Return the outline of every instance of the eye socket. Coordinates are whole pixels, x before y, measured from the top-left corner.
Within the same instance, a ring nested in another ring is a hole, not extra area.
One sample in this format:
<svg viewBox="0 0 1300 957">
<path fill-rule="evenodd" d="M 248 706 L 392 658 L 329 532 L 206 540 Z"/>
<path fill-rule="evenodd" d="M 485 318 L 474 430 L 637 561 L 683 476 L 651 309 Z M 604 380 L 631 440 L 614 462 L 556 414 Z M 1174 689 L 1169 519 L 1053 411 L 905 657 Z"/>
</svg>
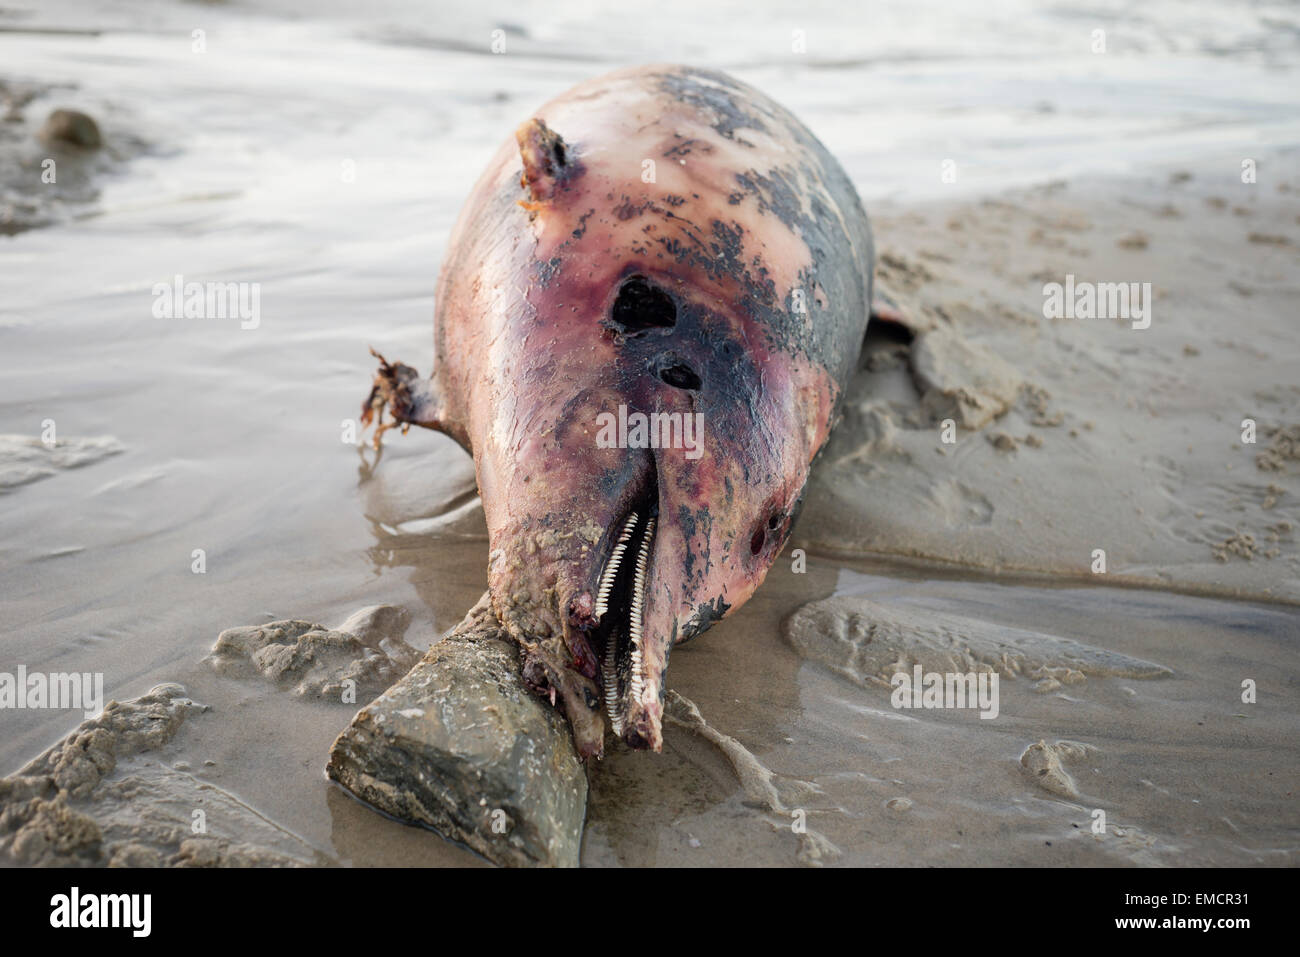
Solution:
<svg viewBox="0 0 1300 957">
<path fill-rule="evenodd" d="M 673 298 L 642 276 L 634 275 L 626 279 L 621 285 L 611 311 L 611 321 L 621 333 L 634 333 L 653 328 L 671 328 L 676 324 L 677 310 Z"/>
<path fill-rule="evenodd" d="M 767 524 L 768 530 L 775 530 L 779 527 L 783 520 L 784 516 L 782 512 L 778 511 L 773 513 L 769 519 Z"/>
<path fill-rule="evenodd" d="M 761 526 L 754 534 L 751 540 L 751 554 L 758 555 L 763 548 L 766 540 L 766 530 Z"/>
</svg>

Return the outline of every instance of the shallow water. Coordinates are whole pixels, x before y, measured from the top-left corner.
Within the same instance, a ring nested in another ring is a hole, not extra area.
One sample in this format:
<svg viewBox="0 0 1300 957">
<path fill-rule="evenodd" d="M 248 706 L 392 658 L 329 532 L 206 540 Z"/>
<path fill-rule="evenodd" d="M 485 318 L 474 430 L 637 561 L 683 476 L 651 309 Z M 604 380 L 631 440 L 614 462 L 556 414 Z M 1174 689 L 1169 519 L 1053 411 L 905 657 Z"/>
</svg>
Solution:
<svg viewBox="0 0 1300 957">
<path fill-rule="evenodd" d="M 900 578 L 896 565 L 847 567 L 812 561 L 805 577 L 793 574 L 783 559 L 750 604 L 708 636 L 673 653 L 671 686 L 695 702 L 711 725 L 738 739 L 775 773 L 790 813 L 782 815 L 749 805 L 725 760 L 695 737 L 673 734 L 660 757 L 621 752 L 605 762 L 595 778 L 583 862 L 682 865 L 739 861 L 790 864 L 803 848 L 791 828 L 797 808 L 834 849 L 827 862 L 856 865 L 1066 865 L 1295 864 L 1300 823 L 1290 803 L 1299 754 L 1294 643 L 1300 623 L 1297 610 L 1110 588 L 1059 589 L 985 581 Z M 983 721 L 975 711 L 896 711 L 888 687 L 861 687 L 798 655 L 773 626 L 805 601 L 829 595 L 862 595 L 892 605 L 960 615 L 993 625 L 1044 632 L 1170 667 L 1175 674 L 1161 679 L 1093 678 L 1043 695 L 1025 678 L 1001 682 L 999 718 Z M 1043 740 L 1080 742 L 1089 749 L 1085 760 L 1069 765 L 1079 793 L 1070 797 L 1045 791 L 1018 763 L 1025 749 Z M 1255 706 L 1240 703 L 1240 678 L 1253 677 L 1266 692 Z M 1104 838 L 1090 830 L 1098 808 L 1108 815 Z"/>
<path fill-rule="evenodd" d="M 0 11 L 0 80 L 37 86 L 24 129 L 58 105 L 86 108 L 124 149 L 93 202 L 51 205 L 61 225 L 0 237 L 0 432 L 35 438 L 52 419 L 60 439 L 114 439 L 123 451 L 0 492 L 0 625 L 5 669 L 103 671 L 109 696 L 128 698 L 163 680 L 180 680 L 215 712 L 185 728 L 180 744 L 209 777 L 338 859 L 357 863 L 466 861 L 468 854 L 369 814 L 323 782 L 324 753 L 349 715 L 216 678 L 200 661 L 222 628 L 283 617 L 336 622 L 363 603 L 403 603 L 416 614 L 408 640 L 420 648 L 457 621 L 484 589 L 486 546 L 471 513 L 461 537 L 402 524 L 463 502 L 474 484 L 468 459 L 441 435 L 392 436 L 380 466 L 344 438 L 369 384 L 368 344 L 428 371 L 433 282 L 458 205 L 496 145 L 540 102 L 587 76 L 631 61 L 688 60 L 730 69 L 799 113 L 844 163 L 866 201 L 934 199 L 1075 175 L 1142 168 L 1201 151 L 1300 144 L 1294 92 L 1300 13 L 1275 5 L 1145 4 L 1139 16 L 1120 5 L 916 5 L 896 2 L 852 13 L 839 4 L 803 4 L 798 16 L 749 23 L 748 5 L 659 7 L 647 23 L 572 2 L 535 14 L 429 12 L 417 3 L 343 4 L 155 4 L 13 4 Z M 1164 816 L 1129 775 L 1109 793 L 1162 841 L 1150 860 L 1174 860 L 1184 831 L 1210 828 L 1207 860 L 1274 862 L 1295 854 L 1296 826 L 1263 774 L 1270 761 L 1294 781 L 1295 613 L 1287 610 L 1110 590 L 994 585 L 876 566 L 868 573 L 814 559 L 806 578 L 776 573 L 745 610 L 675 657 L 671 684 L 780 773 L 821 786 L 819 826 L 850 862 L 1016 860 L 1023 840 L 1061 825 L 1065 811 L 1016 777 L 1020 750 L 1062 723 L 1046 711 L 986 735 L 942 721 L 937 740 L 881 736 L 883 704 L 795 655 L 779 636 L 779 620 L 799 604 L 836 591 L 865 590 L 1083 639 L 1187 670 L 1189 685 L 1168 684 L 1168 716 L 1210 706 L 1209 681 L 1251 667 L 1288 699 L 1289 712 L 1268 711 L 1263 743 L 1213 753 L 1243 773 L 1195 779 L 1171 726 L 1141 748 L 1114 725 L 1131 697 L 1107 688 L 1086 709 L 1113 767 L 1149 764 L 1151 785 L 1172 792 Z M 744 806 L 726 767 L 705 745 L 675 733 L 663 757 L 616 756 L 599 769 L 584 856 L 592 864 L 791 860 L 792 838 L 772 833 L 768 814 Z M 175 277 L 261 284 L 261 321 L 154 319 L 153 284 Z M 945 858 L 917 823 L 894 834 L 880 806 L 896 792 L 945 794 L 934 815 L 979 820 L 975 836 Z M 6 712 L 0 771 L 13 770 L 77 722 L 65 712 Z M 985 763 L 976 787 L 957 794 L 965 753 Z M 1192 632 L 1199 658 L 1167 661 Z M 939 177 L 948 157 L 962 157 L 954 184 Z M 1017 840 L 1002 840 L 1010 818 L 1030 823 Z M 1097 26 L 1107 29 L 1107 54 L 1088 49 Z M 791 53 L 792 30 L 806 31 L 807 54 Z M 204 29 L 205 53 L 192 52 L 192 30 Z M 885 774 L 878 764 L 905 761 L 911 771 Z M 192 573 L 195 549 L 205 551 L 206 573 Z M 507 52 L 487 50 L 499 27 Z"/>
</svg>

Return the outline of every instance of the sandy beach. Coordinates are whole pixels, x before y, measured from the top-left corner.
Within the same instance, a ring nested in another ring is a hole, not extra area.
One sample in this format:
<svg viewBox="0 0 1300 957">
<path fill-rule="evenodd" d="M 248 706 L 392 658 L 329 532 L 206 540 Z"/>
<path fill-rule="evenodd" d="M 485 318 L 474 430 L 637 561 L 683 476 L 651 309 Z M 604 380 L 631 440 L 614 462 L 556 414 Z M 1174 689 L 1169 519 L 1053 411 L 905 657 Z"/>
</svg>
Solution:
<svg viewBox="0 0 1300 957">
<path fill-rule="evenodd" d="M 695 59 L 735 73 L 798 112 L 844 164 L 871 216 L 888 321 L 873 321 L 837 429 L 815 466 L 792 539 L 751 601 L 672 657 L 673 715 L 661 755 L 617 749 L 588 769 L 582 866 L 1294 866 L 1299 862 L 1300 568 L 1300 135 L 1293 84 L 1300 48 L 1263 19 L 1222 22 L 1212 6 L 1119 22 L 1102 9 L 1020 17 L 1010 37 L 952 15 L 920 27 L 891 5 L 879 39 L 812 7 L 806 60 L 785 54 L 794 22 L 726 41 L 725 13 L 704 13 L 694 35 L 631 37 L 572 6 L 546 22 L 450 12 L 435 22 L 395 2 L 362 23 L 345 9 L 280 3 L 268 11 L 152 2 L 144 13 L 19 5 L 0 13 L 0 215 L 0 671 L 98 673 L 117 710 L 89 731 L 79 710 L 0 710 L 0 801 L 29 802 L 24 776 L 66 776 L 69 817 L 25 817 L 0 836 L 4 863 L 484 866 L 473 851 L 373 812 L 323 776 L 331 744 L 360 708 L 465 616 L 487 587 L 487 534 L 471 458 L 442 434 L 391 434 L 378 454 L 355 422 L 373 370 L 368 345 L 428 366 L 433 286 L 458 206 L 498 142 L 539 103 L 580 79 L 628 62 Z M 279 680 L 213 664 L 213 647 L 226 629 L 296 620 L 359 635 L 353 613 L 376 604 L 403 610 L 350 651 L 375 681 L 351 704 L 320 692 L 330 678 Z M 260 321 L 158 319 L 154 286 L 178 276 L 261 284 Z M 890 676 L 914 670 L 997 675 L 999 712 L 897 707 Z M 62 106 L 95 116 L 106 147 L 70 160 L 55 189 L 42 191 L 43 125 Z M 1127 315 L 1053 315 L 1050 287 L 1125 283 L 1133 295 Z M 93 773 L 69 767 L 79 725 L 116 756 Z M 1088 50 L 1093 23 L 1109 25 L 1109 61 Z M 184 833 L 198 805 L 213 825 L 204 839 Z M 204 29 L 208 54 L 193 54 L 191 30 Z M 1002 58 L 1031 43 L 1033 63 Z M 494 29 L 512 52 L 489 52 Z"/>
<path fill-rule="evenodd" d="M 827 452 L 802 530 L 811 547 L 839 554 L 890 554 L 989 569 L 1137 584 L 1207 594 L 1296 602 L 1300 594 L 1297 416 L 1300 412 L 1298 341 L 1285 315 L 1296 292 L 1298 185 L 1286 176 L 1260 190 L 1226 163 L 1160 171 L 1135 179 L 1062 181 L 961 205 L 921 206 L 876 218 L 890 245 L 881 257 L 880 282 L 914 324 L 908 344 L 885 332 L 872 345 L 843 427 Z M 1045 318 L 1045 286 L 1065 286 L 1068 276 L 1079 282 L 1149 283 L 1149 317 Z M 956 426 L 948 443 L 940 433 L 945 418 Z M 1281 175 L 1290 162 L 1279 156 L 1272 168 Z M 1105 551 L 1105 567 L 1096 566 L 1095 549 Z"/>
</svg>

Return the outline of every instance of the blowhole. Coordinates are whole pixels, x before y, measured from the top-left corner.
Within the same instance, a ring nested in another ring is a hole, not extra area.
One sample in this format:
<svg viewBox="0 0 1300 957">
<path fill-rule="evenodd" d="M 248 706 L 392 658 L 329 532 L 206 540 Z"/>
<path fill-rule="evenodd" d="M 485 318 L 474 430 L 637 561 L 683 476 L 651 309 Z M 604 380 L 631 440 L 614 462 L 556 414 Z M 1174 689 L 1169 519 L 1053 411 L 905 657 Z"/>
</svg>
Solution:
<svg viewBox="0 0 1300 957">
<path fill-rule="evenodd" d="M 611 320 L 620 332 L 627 334 L 640 332 L 652 328 L 670 328 L 675 325 L 677 314 L 676 306 L 671 296 L 641 276 L 631 276 L 622 283 L 611 311 Z"/>
<path fill-rule="evenodd" d="M 702 382 L 699 375 L 688 365 L 678 360 L 660 364 L 657 373 L 659 378 L 668 385 L 685 390 L 696 391 L 700 389 Z"/>
</svg>

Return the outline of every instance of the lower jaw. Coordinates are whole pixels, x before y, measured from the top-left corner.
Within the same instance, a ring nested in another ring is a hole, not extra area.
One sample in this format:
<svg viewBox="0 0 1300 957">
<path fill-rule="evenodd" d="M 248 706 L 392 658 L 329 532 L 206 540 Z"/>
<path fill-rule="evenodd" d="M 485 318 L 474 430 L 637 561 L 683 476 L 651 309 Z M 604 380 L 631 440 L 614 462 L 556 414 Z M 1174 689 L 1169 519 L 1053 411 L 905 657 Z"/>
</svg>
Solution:
<svg viewBox="0 0 1300 957">
<path fill-rule="evenodd" d="M 607 648 L 599 657 L 598 683 L 600 687 L 604 713 L 613 734 L 635 748 L 645 747 L 644 738 L 638 729 L 644 725 L 643 709 L 640 704 L 644 692 L 643 655 L 630 645 L 630 640 L 611 633 L 605 643 L 618 642 L 612 656 Z"/>
<path fill-rule="evenodd" d="M 659 720 L 642 707 L 630 709 L 621 738 L 629 747 L 638 750 L 650 750 L 659 751 L 661 747 L 661 726 Z"/>
</svg>

